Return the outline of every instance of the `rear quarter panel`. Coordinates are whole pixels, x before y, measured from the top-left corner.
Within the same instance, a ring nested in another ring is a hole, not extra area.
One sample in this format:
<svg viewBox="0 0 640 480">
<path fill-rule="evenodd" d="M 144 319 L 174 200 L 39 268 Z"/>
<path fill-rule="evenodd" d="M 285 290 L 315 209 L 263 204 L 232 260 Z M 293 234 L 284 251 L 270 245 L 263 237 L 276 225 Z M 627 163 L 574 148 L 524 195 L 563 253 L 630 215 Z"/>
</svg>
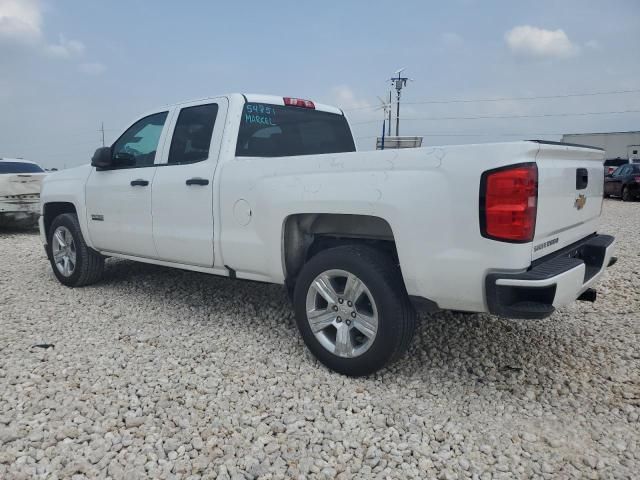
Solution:
<svg viewBox="0 0 640 480">
<path fill-rule="evenodd" d="M 223 262 L 247 278 L 282 283 L 284 279 L 282 256 L 282 236 L 284 222 L 289 215 L 301 213 L 334 213 L 378 216 L 388 222 L 394 234 L 404 280 L 409 294 L 422 296 L 435 301 L 443 308 L 484 311 L 484 277 L 490 269 L 516 270 L 528 267 L 531 261 L 531 244 L 506 244 L 482 238 L 479 231 L 479 187 L 481 172 L 507 164 L 533 161 L 539 145 L 527 142 L 496 145 L 475 145 L 348 153 L 343 154 L 277 158 L 235 158 L 223 164 L 220 173 L 220 250 Z M 250 208 L 250 219 L 245 226 L 238 219 L 243 208 Z"/>
</svg>

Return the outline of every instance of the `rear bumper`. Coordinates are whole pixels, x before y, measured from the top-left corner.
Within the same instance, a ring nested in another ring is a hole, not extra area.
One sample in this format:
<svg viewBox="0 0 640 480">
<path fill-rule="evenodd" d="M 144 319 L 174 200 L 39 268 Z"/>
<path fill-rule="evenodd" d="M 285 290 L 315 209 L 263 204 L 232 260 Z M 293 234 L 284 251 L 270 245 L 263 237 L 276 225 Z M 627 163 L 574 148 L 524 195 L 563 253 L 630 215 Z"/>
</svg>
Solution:
<svg viewBox="0 0 640 480">
<path fill-rule="evenodd" d="M 486 299 L 489 312 L 503 317 L 533 319 L 544 318 L 552 314 L 556 308 L 573 302 L 599 279 L 611 261 L 615 243 L 614 237 L 606 235 L 592 235 L 566 248 L 535 261 L 527 271 L 516 273 L 491 273 L 486 277 L 485 286 Z"/>
<path fill-rule="evenodd" d="M 35 226 L 39 215 L 39 195 L 14 195 L 12 196 L 0 196 L 0 226 L 6 226 L 10 227 L 15 226 L 21 227 L 30 226 Z"/>
<path fill-rule="evenodd" d="M 18 195 L 0 196 L 0 213 L 11 213 L 15 214 L 19 213 L 32 214 L 39 214 L 40 203 L 39 194 L 26 194 L 24 195 Z"/>
</svg>

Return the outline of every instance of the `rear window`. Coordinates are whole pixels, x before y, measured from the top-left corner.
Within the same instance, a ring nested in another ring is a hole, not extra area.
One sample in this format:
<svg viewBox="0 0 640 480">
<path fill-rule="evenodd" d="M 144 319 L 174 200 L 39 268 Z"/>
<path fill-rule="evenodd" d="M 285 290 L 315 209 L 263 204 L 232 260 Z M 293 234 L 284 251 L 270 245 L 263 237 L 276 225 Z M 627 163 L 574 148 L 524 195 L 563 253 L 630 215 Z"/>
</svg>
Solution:
<svg viewBox="0 0 640 480">
<path fill-rule="evenodd" d="M 306 108 L 256 103 L 247 103 L 244 108 L 241 121 L 235 156 L 244 157 L 277 157 L 345 152 L 355 152 L 355 145 L 345 116 Z"/>
<path fill-rule="evenodd" d="M 620 166 L 629 163 L 628 160 L 622 159 L 609 159 L 604 161 L 604 166 Z"/>
<path fill-rule="evenodd" d="M 0 161 L 0 174 L 10 174 L 33 173 L 41 173 L 45 171 L 36 164 L 22 162 Z"/>
</svg>

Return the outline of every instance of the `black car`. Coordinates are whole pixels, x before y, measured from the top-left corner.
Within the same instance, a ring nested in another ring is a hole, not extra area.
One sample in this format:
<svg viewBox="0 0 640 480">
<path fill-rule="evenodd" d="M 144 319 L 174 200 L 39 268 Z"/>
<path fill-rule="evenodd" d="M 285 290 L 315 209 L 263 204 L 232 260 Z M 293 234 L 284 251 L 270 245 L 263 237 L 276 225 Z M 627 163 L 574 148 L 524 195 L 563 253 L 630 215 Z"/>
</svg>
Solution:
<svg viewBox="0 0 640 480">
<path fill-rule="evenodd" d="M 612 173 L 605 176 L 604 185 L 604 197 L 617 196 L 621 197 L 623 201 L 631 201 L 640 197 L 640 164 L 633 163 L 620 166 Z"/>
</svg>

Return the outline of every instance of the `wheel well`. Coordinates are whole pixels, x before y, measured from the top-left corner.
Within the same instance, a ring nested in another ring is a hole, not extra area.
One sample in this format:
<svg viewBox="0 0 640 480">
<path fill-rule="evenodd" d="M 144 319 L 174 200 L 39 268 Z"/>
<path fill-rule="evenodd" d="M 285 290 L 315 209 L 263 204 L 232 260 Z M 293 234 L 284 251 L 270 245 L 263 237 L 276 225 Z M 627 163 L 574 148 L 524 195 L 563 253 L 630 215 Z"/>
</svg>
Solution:
<svg viewBox="0 0 640 480">
<path fill-rule="evenodd" d="M 56 217 L 62 214 L 67 213 L 72 213 L 77 214 L 76 208 L 72 203 L 66 202 L 52 202 L 44 205 L 43 213 L 44 221 L 44 225 L 45 235 L 49 236 L 48 235 L 49 229 L 51 224 Z"/>
<path fill-rule="evenodd" d="M 283 263 L 287 285 L 292 285 L 305 262 L 321 251 L 330 248 L 342 245 L 359 243 L 373 246 L 386 252 L 397 261 L 397 254 L 394 236 L 391 228 L 387 221 L 379 217 L 363 215 L 335 214 L 316 214 L 298 214 L 287 217 L 284 225 L 282 246 L 283 250 Z"/>
</svg>

